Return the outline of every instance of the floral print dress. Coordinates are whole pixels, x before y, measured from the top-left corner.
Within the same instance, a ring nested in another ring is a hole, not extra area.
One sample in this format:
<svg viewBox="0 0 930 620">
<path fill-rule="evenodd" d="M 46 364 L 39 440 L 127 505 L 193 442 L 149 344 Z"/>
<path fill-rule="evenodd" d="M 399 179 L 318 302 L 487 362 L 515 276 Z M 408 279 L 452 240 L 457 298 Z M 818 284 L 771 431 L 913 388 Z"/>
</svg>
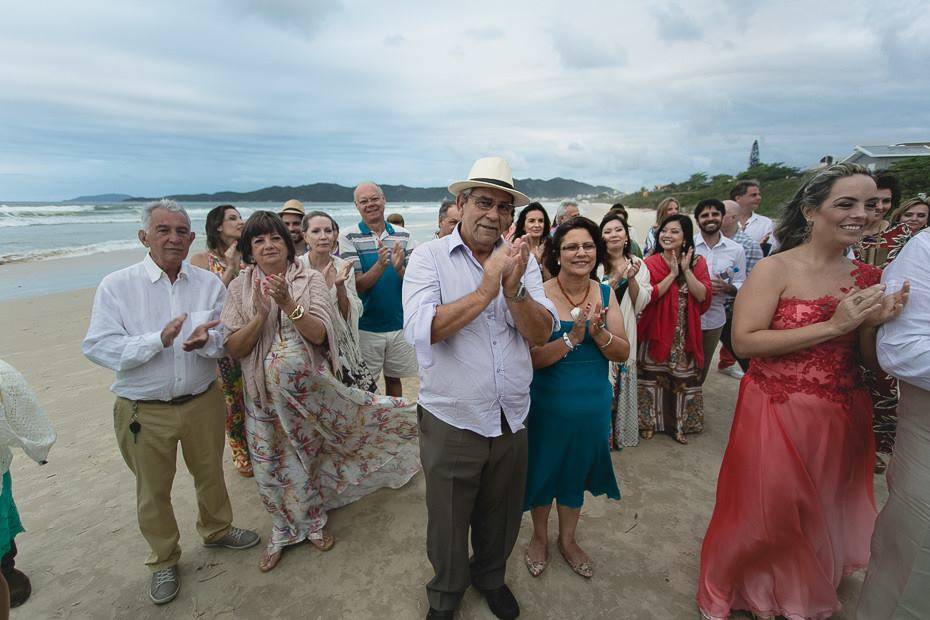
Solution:
<svg viewBox="0 0 930 620">
<path fill-rule="evenodd" d="M 224 396 L 226 407 L 226 416 L 225 427 L 233 462 L 238 472 L 246 477 L 253 475 L 246 438 L 244 422 L 245 418 L 245 409 L 243 399 L 243 385 L 241 368 L 238 362 L 230 356 L 218 359 L 218 372 Z M 220 276 L 225 271 L 225 264 L 210 251 L 209 260 L 210 271 Z"/>
<path fill-rule="evenodd" d="M 278 338 L 264 359 L 265 390 L 267 397 L 264 407 L 259 399 L 247 396 L 245 425 L 257 482 L 264 506 L 272 516 L 273 524 L 268 547 L 277 549 L 309 539 L 326 524 L 328 510 L 348 504 L 382 487 L 400 488 L 420 470 L 415 405 L 400 399 L 378 395 L 345 385 L 331 373 L 326 362 L 313 366 L 306 344 L 290 320 L 278 314 Z"/>
</svg>

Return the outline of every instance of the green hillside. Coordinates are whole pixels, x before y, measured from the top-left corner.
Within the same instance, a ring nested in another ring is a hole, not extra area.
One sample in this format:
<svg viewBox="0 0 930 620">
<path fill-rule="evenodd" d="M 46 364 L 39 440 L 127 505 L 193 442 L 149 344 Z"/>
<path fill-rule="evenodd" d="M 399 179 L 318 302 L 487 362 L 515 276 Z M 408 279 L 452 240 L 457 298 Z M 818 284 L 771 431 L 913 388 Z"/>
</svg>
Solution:
<svg viewBox="0 0 930 620">
<path fill-rule="evenodd" d="M 734 176 L 718 175 L 710 178 L 704 173 L 695 173 L 688 180 L 669 184 L 653 190 L 642 188 L 639 192 L 626 195 L 619 200 L 626 206 L 655 209 L 660 201 L 669 196 L 676 197 L 689 213 L 699 201 L 708 198 L 727 199 L 732 186 L 740 179 L 755 179 L 761 183 L 762 201 L 759 212 L 777 218 L 782 208 L 811 173 L 787 166 L 781 163 L 756 165 Z M 915 157 L 899 160 L 887 170 L 896 175 L 900 184 L 902 202 L 921 193 L 930 193 L 930 157 Z"/>
</svg>

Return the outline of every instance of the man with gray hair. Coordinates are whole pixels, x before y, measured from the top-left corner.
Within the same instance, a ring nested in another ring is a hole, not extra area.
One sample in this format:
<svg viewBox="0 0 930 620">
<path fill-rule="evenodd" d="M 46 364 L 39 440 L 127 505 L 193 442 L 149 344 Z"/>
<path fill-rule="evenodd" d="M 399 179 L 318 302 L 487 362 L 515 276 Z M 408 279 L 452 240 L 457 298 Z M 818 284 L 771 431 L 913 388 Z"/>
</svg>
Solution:
<svg viewBox="0 0 930 620">
<path fill-rule="evenodd" d="M 578 204 L 575 200 L 567 199 L 562 201 L 556 212 L 553 222 L 552 233 L 562 223 L 567 220 L 580 215 Z"/>
<path fill-rule="evenodd" d="M 165 199 L 145 205 L 138 239 L 149 251 L 143 261 L 105 276 L 96 292 L 89 327 L 81 348 L 88 360 L 117 372 L 111 389 L 117 396 L 113 412 L 115 430 L 121 454 L 135 477 L 138 524 L 151 550 L 146 563 L 152 572 L 149 595 L 155 605 L 173 601 L 180 587 L 177 565 L 180 555 L 179 532 L 170 500 L 179 442 L 188 470 L 194 478 L 199 510 L 197 528 L 205 546 L 245 549 L 260 542 L 257 533 L 232 526 L 232 511 L 222 471 L 225 411 L 224 398 L 216 383 L 216 359 L 224 356 L 223 339 L 216 329 L 226 292 L 220 280 L 208 271 L 192 266 L 185 260 L 194 239 L 189 216 L 179 204 Z"/>
<path fill-rule="evenodd" d="M 441 238 L 451 234 L 462 218 L 462 211 L 453 200 L 446 199 L 441 202 L 438 217 L 438 230 L 434 238 Z"/>
</svg>

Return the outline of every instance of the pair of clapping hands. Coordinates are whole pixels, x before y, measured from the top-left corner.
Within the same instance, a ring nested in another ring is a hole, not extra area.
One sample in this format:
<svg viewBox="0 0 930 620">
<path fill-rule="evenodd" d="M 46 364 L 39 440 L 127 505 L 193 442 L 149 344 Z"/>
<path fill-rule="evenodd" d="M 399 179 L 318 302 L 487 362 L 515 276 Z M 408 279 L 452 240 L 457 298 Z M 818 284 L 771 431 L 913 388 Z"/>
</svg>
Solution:
<svg viewBox="0 0 930 620">
<path fill-rule="evenodd" d="M 677 251 L 663 251 L 662 256 L 673 275 L 678 276 L 680 272 L 685 271 L 690 269 L 691 263 L 694 253 L 694 249 L 690 248 L 686 253 L 682 254 Z"/>
<path fill-rule="evenodd" d="M 877 327 L 901 314 L 908 300 L 910 286 L 908 281 L 904 281 L 899 290 L 886 294 L 887 284 L 878 284 L 862 289 L 854 289 L 848 292 L 839 302 L 831 320 L 841 333 L 847 333 L 863 325 L 870 327 Z"/>
<path fill-rule="evenodd" d="M 220 324 L 221 320 L 214 320 L 203 323 L 194 328 L 191 334 L 183 343 L 182 348 L 186 353 L 201 348 L 208 342 L 209 336 L 208 331 Z M 183 325 L 187 318 L 188 314 L 184 313 L 168 322 L 161 333 L 161 342 L 165 348 L 170 347 L 181 332 Z"/>
<path fill-rule="evenodd" d="M 396 272 L 400 273 L 404 269 L 405 249 L 404 244 L 395 242 L 390 248 L 383 244 L 380 238 L 376 238 L 378 257 L 377 262 L 380 266 L 386 268 L 390 263 Z"/>
<path fill-rule="evenodd" d="M 573 309 L 572 313 L 573 327 L 568 333 L 568 337 L 571 341 L 573 346 L 577 346 L 584 340 L 586 333 L 590 334 L 593 339 L 606 329 L 606 322 L 607 308 L 603 307 L 600 300 L 593 304 L 589 302 L 585 304 L 584 308 L 579 308 Z"/>
<path fill-rule="evenodd" d="M 514 296 L 518 291 L 529 260 L 530 248 L 525 236 L 510 242 L 505 241 L 493 251 L 483 265 L 486 279 L 490 279 L 494 288 L 492 296 L 496 296 L 499 287 L 503 287 L 504 295 L 508 297 Z"/>
</svg>

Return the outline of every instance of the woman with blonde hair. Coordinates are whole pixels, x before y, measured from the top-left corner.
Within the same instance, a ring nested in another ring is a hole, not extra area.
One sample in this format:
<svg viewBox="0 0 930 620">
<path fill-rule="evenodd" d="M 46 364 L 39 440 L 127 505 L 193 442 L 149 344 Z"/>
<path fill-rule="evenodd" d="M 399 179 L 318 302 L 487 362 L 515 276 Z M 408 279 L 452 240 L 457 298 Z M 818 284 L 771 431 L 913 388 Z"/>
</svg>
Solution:
<svg viewBox="0 0 930 620">
<path fill-rule="evenodd" d="M 891 222 L 893 226 L 902 223 L 908 226 L 912 234 L 916 234 L 928 226 L 928 215 L 930 215 L 930 198 L 925 194 L 921 194 L 916 197 L 906 201 L 893 211 L 891 217 Z"/>
<path fill-rule="evenodd" d="M 644 256 L 648 256 L 654 252 L 657 246 L 656 235 L 659 226 L 668 216 L 680 214 L 681 208 L 679 201 L 675 198 L 670 196 L 659 202 L 656 213 L 656 224 L 650 228 L 647 234 L 643 250 Z"/>
</svg>

